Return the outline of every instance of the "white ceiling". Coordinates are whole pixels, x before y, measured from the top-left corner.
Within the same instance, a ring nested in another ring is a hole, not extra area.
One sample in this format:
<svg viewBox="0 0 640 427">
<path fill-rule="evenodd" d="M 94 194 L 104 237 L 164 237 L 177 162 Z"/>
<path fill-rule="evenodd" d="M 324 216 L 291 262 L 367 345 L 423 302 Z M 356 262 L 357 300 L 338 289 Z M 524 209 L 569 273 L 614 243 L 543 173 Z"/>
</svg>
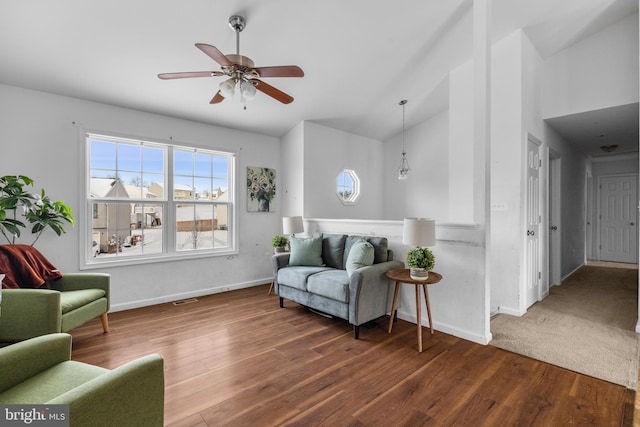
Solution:
<svg viewBox="0 0 640 427">
<path fill-rule="evenodd" d="M 407 128 L 447 107 L 447 72 L 472 56 L 472 0 L 268 0 L 193 0 L 183 1 L 116 0 L 102 1 L 70 0 L 44 0 L 12 1 L 0 1 L 0 83 L 12 85 L 277 136 L 281 136 L 304 119 L 383 141 L 401 130 L 400 99 L 407 99 L 406 120 Z M 497 40 L 522 27 L 544 58 L 638 10 L 638 0 L 493 0 L 493 37 Z M 305 78 L 273 78 L 264 80 L 296 98 L 292 104 L 284 105 L 260 93 L 244 110 L 238 100 L 227 100 L 217 105 L 208 104 L 222 78 L 198 78 L 163 81 L 156 74 L 167 72 L 219 70 L 218 65 L 193 45 L 198 42 L 212 44 L 225 53 L 235 53 L 235 35 L 226 22 L 233 13 L 246 16 L 247 27 L 240 35 L 240 53 L 250 57 L 259 66 L 296 64 L 304 70 Z"/>
</svg>

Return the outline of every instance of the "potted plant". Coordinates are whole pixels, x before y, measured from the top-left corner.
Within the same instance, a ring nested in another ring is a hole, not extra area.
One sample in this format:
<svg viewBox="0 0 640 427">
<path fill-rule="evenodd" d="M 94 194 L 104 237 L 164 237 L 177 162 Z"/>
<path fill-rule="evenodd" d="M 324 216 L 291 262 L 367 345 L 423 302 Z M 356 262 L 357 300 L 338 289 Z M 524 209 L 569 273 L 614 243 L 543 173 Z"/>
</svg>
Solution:
<svg viewBox="0 0 640 427">
<path fill-rule="evenodd" d="M 435 258 L 432 252 L 427 247 L 417 247 L 410 250 L 407 254 L 407 264 L 410 269 L 410 277 L 414 280 L 426 281 L 428 279 L 429 273 L 435 266 Z"/>
<path fill-rule="evenodd" d="M 284 252 L 285 250 L 286 245 L 288 244 L 288 240 L 286 236 L 282 235 L 275 235 L 272 239 L 272 245 L 274 249 L 274 252 L 277 253 Z"/>
<path fill-rule="evenodd" d="M 33 186 L 34 181 L 28 177 L 20 175 L 16 176 L 7 175 L 0 178 L 0 232 L 5 238 L 9 244 L 15 244 L 17 239 L 21 234 L 21 229 L 26 229 L 31 224 L 31 233 L 35 235 L 35 240 L 31 243 L 32 247 L 46 229 L 50 228 L 59 236 L 65 232 L 64 228 L 65 222 L 74 226 L 75 222 L 70 206 L 61 201 L 53 201 L 45 193 L 43 188 L 39 194 L 28 191 L 28 187 Z"/>
</svg>

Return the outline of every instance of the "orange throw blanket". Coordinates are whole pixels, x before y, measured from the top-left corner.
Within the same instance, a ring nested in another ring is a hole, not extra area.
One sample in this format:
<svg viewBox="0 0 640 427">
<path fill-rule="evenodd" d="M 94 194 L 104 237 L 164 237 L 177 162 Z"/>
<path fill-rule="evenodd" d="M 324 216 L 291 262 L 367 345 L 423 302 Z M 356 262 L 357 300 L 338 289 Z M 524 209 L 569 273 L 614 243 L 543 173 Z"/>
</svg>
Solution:
<svg viewBox="0 0 640 427">
<path fill-rule="evenodd" d="M 39 288 L 44 286 L 47 282 L 61 278 L 62 274 L 37 250 L 32 246 L 21 244 L 16 244 L 12 245 L 0 245 L 0 273 L 6 275 L 2 283 L 2 288 Z"/>
</svg>

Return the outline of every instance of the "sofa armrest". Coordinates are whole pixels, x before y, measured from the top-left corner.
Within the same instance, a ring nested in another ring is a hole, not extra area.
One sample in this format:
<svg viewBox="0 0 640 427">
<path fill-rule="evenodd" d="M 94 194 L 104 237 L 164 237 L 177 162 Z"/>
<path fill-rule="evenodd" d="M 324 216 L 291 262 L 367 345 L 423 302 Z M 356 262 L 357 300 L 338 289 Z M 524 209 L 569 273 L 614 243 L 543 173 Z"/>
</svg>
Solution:
<svg viewBox="0 0 640 427">
<path fill-rule="evenodd" d="M 164 365 L 162 357 L 157 354 L 151 354 L 125 364 L 91 380 L 51 400 L 47 404 L 68 404 L 70 412 L 70 426 L 78 426 L 99 425 L 124 427 L 155 426 L 162 427 L 164 420 Z"/>
<path fill-rule="evenodd" d="M 277 253 L 272 256 L 272 268 L 274 279 L 276 279 L 279 269 L 287 266 L 289 262 L 290 256 L 290 252 L 283 252 L 281 253 Z"/>
<path fill-rule="evenodd" d="M 57 333 L 37 337 L 11 345 L 6 347 L 0 348 L 0 393 L 59 363 L 70 360 L 71 356 L 71 335 L 63 333 Z"/>
<path fill-rule="evenodd" d="M 350 279 L 350 287 L 349 322 L 354 325 L 360 325 L 369 321 L 377 318 L 387 313 L 388 305 L 388 298 L 390 281 L 385 274 L 388 271 L 393 269 L 404 268 L 404 263 L 401 261 L 388 261 L 360 268 L 354 271 Z"/>
<path fill-rule="evenodd" d="M 101 289 L 105 291 L 105 295 L 107 299 L 107 311 L 109 310 L 110 304 L 110 274 L 104 273 L 64 273 L 61 278 L 51 283 L 52 289 L 63 291 L 67 291 L 89 289 Z"/>
<path fill-rule="evenodd" d="M 61 331 L 61 320 L 60 291 L 45 289 L 2 289 L 2 301 L 0 307 L 0 341 L 16 341 L 28 339 L 37 336 Z"/>
</svg>

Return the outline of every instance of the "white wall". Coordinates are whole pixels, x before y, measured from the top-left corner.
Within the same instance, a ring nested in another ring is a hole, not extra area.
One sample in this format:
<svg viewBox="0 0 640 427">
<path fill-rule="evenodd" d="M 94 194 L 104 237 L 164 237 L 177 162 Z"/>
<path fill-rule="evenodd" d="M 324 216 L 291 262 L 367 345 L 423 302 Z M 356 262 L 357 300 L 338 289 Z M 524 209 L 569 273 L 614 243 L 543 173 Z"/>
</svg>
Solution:
<svg viewBox="0 0 640 427">
<path fill-rule="evenodd" d="M 474 223 L 473 173 L 474 165 L 473 133 L 474 129 L 473 98 L 473 62 L 469 61 L 451 71 L 449 78 L 449 145 L 448 149 L 449 177 L 448 187 L 449 197 L 448 203 L 449 221 L 455 223 Z"/>
<path fill-rule="evenodd" d="M 90 129 L 153 139 L 186 143 L 210 148 L 237 152 L 239 254 L 229 257 L 216 257 L 99 269 L 112 275 L 112 309 L 117 310 L 271 282 L 271 237 L 281 229 L 281 212 L 269 213 L 247 213 L 244 183 L 247 166 L 265 166 L 281 171 L 280 154 L 280 141 L 276 138 L 96 103 L 8 86 L 0 85 L 0 139 L 2 146 L 0 157 L 0 174 L 23 174 L 35 179 L 37 189 L 43 187 L 52 198 L 65 200 L 77 215 L 82 198 L 80 176 L 85 161 L 80 156 L 84 142 L 78 126 L 74 126 L 72 122 Z M 61 237 L 49 232 L 39 240 L 36 247 L 63 272 L 79 271 L 79 230 L 77 226 Z"/>
<path fill-rule="evenodd" d="M 561 276 L 563 278 L 585 263 L 586 217 L 586 185 L 587 167 L 586 158 L 580 154 L 570 145 L 552 128 L 545 124 L 544 138 L 548 146 L 559 154 L 561 163 L 560 190 L 562 196 L 560 209 L 561 215 L 560 239 L 562 243 Z"/>
<path fill-rule="evenodd" d="M 383 195 L 383 176 L 381 172 L 383 166 L 382 143 L 376 140 L 345 132 L 307 121 L 304 124 L 304 151 L 303 155 L 304 193 L 304 217 L 368 219 L 378 219 L 382 217 Z M 344 168 L 355 171 L 360 180 L 360 196 L 355 205 L 344 205 L 337 195 L 337 176 Z"/>
<path fill-rule="evenodd" d="M 281 156 L 282 172 L 280 175 L 280 198 L 282 205 L 281 216 L 302 216 L 304 209 L 304 201 L 303 192 L 305 178 L 304 171 L 304 163 L 300 159 L 304 159 L 304 122 L 301 122 L 281 138 Z"/>
<path fill-rule="evenodd" d="M 398 180 L 398 171 L 402 150 L 402 133 L 396 135 L 383 143 L 384 157 L 383 175 L 384 179 L 383 191 L 384 199 L 382 215 L 378 219 L 401 220 L 406 217 L 418 217 L 435 219 L 437 223 L 450 222 L 449 213 L 449 164 L 448 160 L 450 153 L 448 148 L 449 134 L 449 122 L 448 111 L 445 110 L 411 128 L 405 129 L 405 149 L 409 163 L 410 169 L 407 180 L 402 181 Z"/>
<path fill-rule="evenodd" d="M 629 16 L 600 32 L 585 39 L 547 59 L 543 69 L 543 98 L 542 111 L 544 119 L 637 102 L 639 98 L 638 61 L 638 13 Z"/>
</svg>

